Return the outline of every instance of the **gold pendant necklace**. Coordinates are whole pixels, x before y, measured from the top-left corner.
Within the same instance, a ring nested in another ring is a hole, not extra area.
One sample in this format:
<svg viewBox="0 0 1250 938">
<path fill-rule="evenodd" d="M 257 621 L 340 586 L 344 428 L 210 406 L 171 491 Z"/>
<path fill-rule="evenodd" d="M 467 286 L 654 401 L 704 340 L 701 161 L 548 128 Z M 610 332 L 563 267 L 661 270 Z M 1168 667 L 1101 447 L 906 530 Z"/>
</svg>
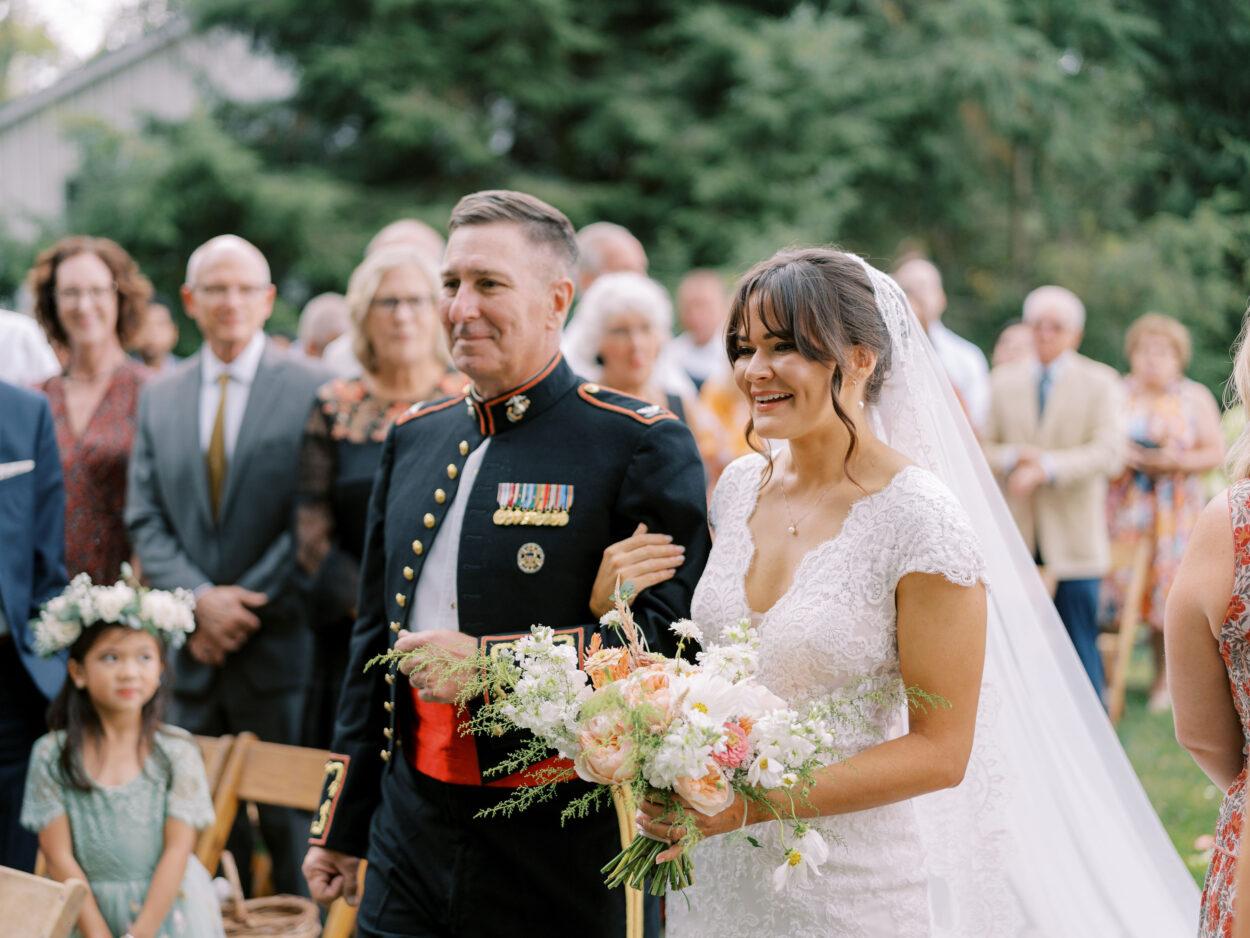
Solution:
<svg viewBox="0 0 1250 938">
<path fill-rule="evenodd" d="M 823 501 L 828 491 L 828 487 L 824 489 L 814 504 L 799 518 L 795 520 L 782 480 L 778 479 L 778 485 L 782 495 L 786 513 L 789 523 L 786 531 L 792 536 L 798 536 L 798 523 L 806 519 Z"/>
</svg>

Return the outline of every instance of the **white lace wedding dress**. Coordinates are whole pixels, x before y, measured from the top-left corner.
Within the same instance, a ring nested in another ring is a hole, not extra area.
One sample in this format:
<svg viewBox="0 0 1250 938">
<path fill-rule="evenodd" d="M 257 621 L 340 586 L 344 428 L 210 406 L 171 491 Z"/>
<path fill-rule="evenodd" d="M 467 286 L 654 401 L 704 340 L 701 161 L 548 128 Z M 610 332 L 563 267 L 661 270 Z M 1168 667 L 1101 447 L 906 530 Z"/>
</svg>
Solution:
<svg viewBox="0 0 1250 938">
<path fill-rule="evenodd" d="M 976 538 L 961 507 L 942 483 L 928 471 L 911 465 L 898 473 L 888 486 L 855 502 L 838 535 L 814 548 L 802 560 L 786 593 L 762 616 L 748 608 L 744 583 L 756 549 L 747 523 L 755 506 L 765 459 L 753 454 L 734 462 L 721 477 L 710 512 L 717 538 L 694 597 L 692 614 L 713 644 L 727 627 L 754 614 L 761 624 L 760 679 L 791 704 L 862 686 L 901 687 L 896 637 L 895 590 L 900 578 L 911 572 L 937 573 L 960 585 L 972 585 L 982 579 L 984 566 Z M 772 891 L 771 873 L 782 853 L 776 847 L 781 826 L 775 821 L 748 829 L 767 849 L 753 849 L 742 836 L 731 835 L 704 842 L 694 851 L 695 887 L 669 899 L 670 933 L 675 938 L 763 936 L 924 936 L 930 934 L 928 879 L 914 801 L 819 820 L 832 854 L 821 876 L 777 894 Z M 873 727 L 849 729 L 839 745 L 849 755 L 903 732 L 902 707 L 872 714 Z"/>
</svg>

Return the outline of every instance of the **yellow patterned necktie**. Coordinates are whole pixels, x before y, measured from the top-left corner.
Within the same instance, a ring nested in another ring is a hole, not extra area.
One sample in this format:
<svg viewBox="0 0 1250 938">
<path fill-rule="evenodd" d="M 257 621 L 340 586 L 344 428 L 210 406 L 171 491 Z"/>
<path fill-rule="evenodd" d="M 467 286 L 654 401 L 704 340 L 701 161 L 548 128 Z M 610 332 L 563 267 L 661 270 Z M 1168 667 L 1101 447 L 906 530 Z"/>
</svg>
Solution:
<svg viewBox="0 0 1250 938">
<path fill-rule="evenodd" d="M 217 521 L 227 468 L 225 446 L 225 419 L 227 386 L 229 381 L 229 375 L 224 373 L 219 376 L 220 395 L 212 429 L 207 454 L 207 467 L 213 520 Z"/>
</svg>

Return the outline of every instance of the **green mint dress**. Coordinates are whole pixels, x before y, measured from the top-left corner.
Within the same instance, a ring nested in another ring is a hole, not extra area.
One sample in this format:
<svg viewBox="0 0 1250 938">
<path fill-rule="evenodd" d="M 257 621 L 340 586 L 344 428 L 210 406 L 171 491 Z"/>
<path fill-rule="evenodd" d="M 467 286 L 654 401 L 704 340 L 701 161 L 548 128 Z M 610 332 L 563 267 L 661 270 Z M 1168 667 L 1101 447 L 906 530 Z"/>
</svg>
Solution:
<svg viewBox="0 0 1250 938">
<path fill-rule="evenodd" d="M 138 777 L 122 785 L 80 791 L 62 780 L 58 761 L 66 734 L 62 730 L 42 736 L 33 748 L 20 821 L 27 829 L 37 832 L 63 814 L 68 816 L 75 859 L 84 871 L 97 904 L 114 935 L 124 935 L 141 910 L 154 872 L 164 849 L 164 825 L 167 818 L 176 818 L 199 830 L 212 823 L 214 815 L 201 755 L 192 737 L 181 729 L 163 725 L 156 734 L 154 748 Z M 180 892 L 158 933 L 158 938 L 221 938 L 224 934 L 219 905 L 207 871 L 192 854 L 188 861 Z"/>
</svg>

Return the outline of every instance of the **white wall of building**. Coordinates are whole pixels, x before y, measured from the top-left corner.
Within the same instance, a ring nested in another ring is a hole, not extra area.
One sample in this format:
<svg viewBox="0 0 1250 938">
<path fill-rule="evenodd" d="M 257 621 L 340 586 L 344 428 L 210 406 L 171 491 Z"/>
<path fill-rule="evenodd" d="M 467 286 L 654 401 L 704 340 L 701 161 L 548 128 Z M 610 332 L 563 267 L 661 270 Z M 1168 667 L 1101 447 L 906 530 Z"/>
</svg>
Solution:
<svg viewBox="0 0 1250 938">
<path fill-rule="evenodd" d="M 87 63 L 48 88 L 0 107 L 0 226 L 18 237 L 28 236 L 40 220 L 55 220 L 64 212 L 66 183 L 77 169 L 79 153 L 65 130 L 86 119 L 100 121 L 124 131 L 136 128 L 150 115 L 166 120 L 184 120 L 213 93 L 241 103 L 287 98 L 295 89 L 294 75 L 272 58 L 256 53 L 244 37 L 219 31 L 205 34 L 194 33 L 180 19 L 136 42 Z"/>
</svg>

